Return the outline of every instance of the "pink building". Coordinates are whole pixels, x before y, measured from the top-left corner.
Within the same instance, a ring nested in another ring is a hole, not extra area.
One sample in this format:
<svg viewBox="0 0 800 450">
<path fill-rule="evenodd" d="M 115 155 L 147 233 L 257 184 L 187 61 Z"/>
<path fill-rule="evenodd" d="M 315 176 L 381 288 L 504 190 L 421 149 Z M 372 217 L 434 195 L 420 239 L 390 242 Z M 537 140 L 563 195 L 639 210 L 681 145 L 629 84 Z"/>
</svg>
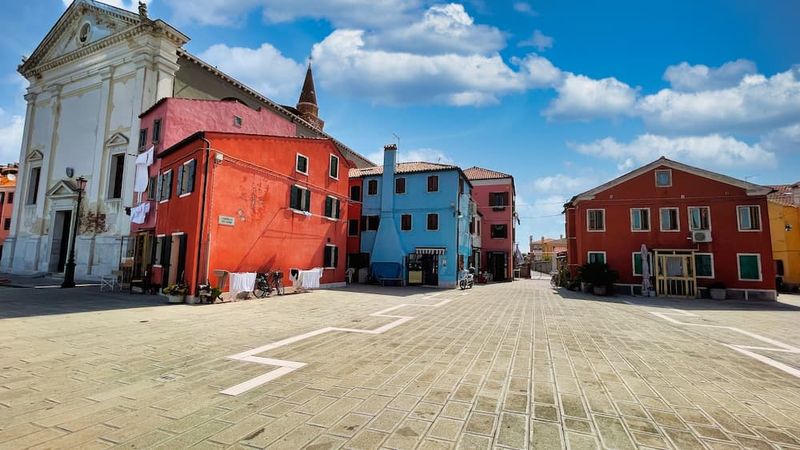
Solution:
<svg viewBox="0 0 800 450">
<path fill-rule="evenodd" d="M 504 173 L 478 167 L 473 167 L 463 170 L 473 186 L 472 197 L 482 215 L 481 219 L 482 224 L 481 243 L 479 270 L 491 273 L 495 281 L 508 281 L 513 279 L 514 258 L 514 246 L 516 230 L 515 193 L 514 181 L 512 176 Z"/>
</svg>

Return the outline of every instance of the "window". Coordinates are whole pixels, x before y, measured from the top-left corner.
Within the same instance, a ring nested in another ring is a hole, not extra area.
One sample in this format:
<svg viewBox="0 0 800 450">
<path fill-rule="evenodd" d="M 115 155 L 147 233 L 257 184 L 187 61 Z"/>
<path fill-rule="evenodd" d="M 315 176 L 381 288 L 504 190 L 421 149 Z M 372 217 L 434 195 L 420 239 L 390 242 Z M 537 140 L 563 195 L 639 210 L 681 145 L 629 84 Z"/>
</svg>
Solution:
<svg viewBox="0 0 800 450">
<path fill-rule="evenodd" d="M 761 263 L 759 254 L 737 254 L 738 264 L 739 280 L 744 281 L 761 281 Z"/>
<path fill-rule="evenodd" d="M 196 160 L 192 159 L 181 166 L 178 170 L 177 190 L 178 195 L 187 195 L 193 192 L 195 178 Z"/>
<path fill-rule="evenodd" d="M 604 209 L 588 209 L 587 212 L 587 231 L 605 231 Z"/>
<path fill-rule="evenodd" d="M 507 224 L 492 224 L 490 227 L 490 237 L 493 239 L 505 239 L 508 237 L 507 228 Z"/>
<path fill-rule="evenodd" d="M 139 141 L 138 146 L 140 151 L 144 150 L 147 143 L 147 136 L 148 130 L 149 129 L 145 128 L 140 130 L 139 137 Z"/>
<path fill-rule="evenodd" d="M 242 127 L 243 121 L 243 120 L 240 116 L 234 115 L 233 125 L 236 127 Z"/>
<path fill-rule="evenodd" d="M 439 215 L 436 213 L 432 213 L 427 215 L 427 230 L 434 231 L 438 230 L 439 228 Z"/>
<path fill-rule="evenodd" d="M 649 208 L 634 208 L 630 210 L 631 212 L 631 231 L 650 231 L 650 219 L 649 215 L 650 211 Z"/>
<path fill-rule="evenodd" d="M 469 227 L 469 233 L 471 234 L 475 234 L 476 232 L 476 219 L 477 218 L 473 217 L 470 222 Z"/>
<path fill-rule="evenodd" d="M 162 174 L 160 178 L 159 195 L 159 200 L 162 202 L 169 200 L 171 196 L 172 190 L 172 170 L 168 170 Z"/>
<path fill-rule="evenodd" d="M 408 231 L 412 230 L 412 215 L 410 214 L 402 214 L 401 217 L 401 230 L 404 231 Z"/>
<path fill-rule="evenodd" d="M 760 207 L 756 205 L 757 206 L 737 206 L 738 227 L 739 231 L 758 231 L 761 229 L 760 216 Z"/>
<path fill-rule="evenodd" d="M 290 208 L 299 211 L 310 212 L 310 191 L 307 189 L 296 185 L 291 188 Z"/>
<path fill-rule="evenodd" d="M 655 170 L 656 187 L 669 187 L 672 185 L 671 170 L 668 169 L 664 170 Z"/>
<path fill-rule="evenodd" d="M 14 192 L 10 192 L 9 194 L 8 192 L 7 204 L 13 204 L 14 198 L 15 193 Z"/>
<path fill-rule="evenodd" d="M 695 253 L 694 257 L 695 259 L 695 271 L 696 277 L 701 278 L 714 278 L 713 254 L 709 253 Z"/>
<path fill-rule="evenodd" d="M 404 178 L 397 178 L 395 181 L 395 193 L 398 194 L 405 194 L 406 192 L 406 179 Z"/>
<path fill-rule="evenodd" d="M 660 208 L 660 231 L 679 231 L 679 215 L 678 208 Z"/>
<path fill-rule="evenodd" d="M 298 153 L 296 156 L 296 171 L 303 174 L 308 175 L 308 158 L 303 155 Z"/>
<path fill-rule="evenodd" d="M 379 226 L 380 220 L 380 215 L 372 215 L 370 216 L 362 216 L 361 221 L 361 231 L 377 231 Z"/>
<path fill-rule="evenodd" d="M 159 177 L 155 176 L 149 178 L 147 194 L 148 199 L 153 200 L 155 200 L 157 195 L 158 190 L 157 189 L 158 182 L 158 178 Z"/>
<path fill-rule="evenodd" d="M 358 236 L 359 230 L 359 220 L 357 219 L 349 219 L 348 224 L 348 236 L 349 236 L 353 237 Z"/>
<path fill-rule="evenodd" d="M 495 210 L 503 210 L 509 203 L 509 197 L 507 192 L 491 192 L 489 195 L 489 205 Z"/>
<path fill-rule="evenodd" d="M 339 175 L 339 159 L 338 157 L 334 155 L 330 155 L 330 157 L 329 176 L 334 179 L 338 179 Z"/>
<path fill-rule="evenodd" d="M 689 227 L 691 231 L 710 230 L 710 207 L 689 207 L 688 211 L 689 213 Z"/>
<path fill-rule="evenodd" d="M 439 190 L 439 177 L 435 175 L 431 175 L 433 176 L 428 176 L 427 181 L 427 191 L 430 192 L 438 192 Z"/>
<path fill-rule="evenodd" d="M 377 195 L 378 187 L 378 181 L 373 179 L 368 181 L 368 195 Z"/>
<path fill-rule="evenodd" d="M 588 260 L 589 263 L 593 263 L 597 262 L 604 263 L 606 262 L 606 254 L 605 252 L 595 251 L 589 251 L 587 256 Z"/>
<path fill-rule="evenodd" d="M 33 167 L 30 171 L 30 175 L 28 181 L 27 194 L 26 205 L 34 205 L 37 203 L 38 193 L 41 171 L 41 167 Z"/>
<path fill-rule="evenodd" d="M 336 268 L 338 264 L 338 248 L 334 245 L 326 244 L 324 254 L 324 260 L 323 267 L 331 269 Z"/>
<path fill-rule="evenodd" d="M 643 272 L 642 257 L 641 252 L 632 252 L 633 266 L 633 276 L 642 276 Z M 652 253 L 648 253 L 647 259 L 649 266 L 649 273 L 652 275 L 654 272 L 653 261 L 653 257 Z"/>
<path fill-rule="evenodd" d="M 4 220 L 3 229 L 5 230 L 9 230 L 11 225 L 11 218 L 5 218 Z"/>
<path fill-rule="evenodd" d="M 120 199 L 122 195 L 125 153 L 111 155 L 110 166 L 109 183 L 107 197 L 111 199 Z"/>
<path fill-rule="evenodd" d="M 0 192 L 0 205 L 2 205 L 5 199 L 5 192 Z"/>
<path fill-rule="evenodd" d="M 350 189 L 350 200 L 360 202 L 361 200 L 361 186 L 356 185 L 352 185 Z"/>
<path fill-rule="evenodd" d="M 336 219 L 340 219 L 340 200 L 335 197 L 327 196 L 325 200 L 325 206 L 324 213 L 325 217 Z"/>
<path fill-rule="evenodd" d="M 160 139 L 160 135 L 161 127 L 162 122 L 161 119 L 156 119 L 153 124 L 152 141 L 155 145 Z"/>
</svg>

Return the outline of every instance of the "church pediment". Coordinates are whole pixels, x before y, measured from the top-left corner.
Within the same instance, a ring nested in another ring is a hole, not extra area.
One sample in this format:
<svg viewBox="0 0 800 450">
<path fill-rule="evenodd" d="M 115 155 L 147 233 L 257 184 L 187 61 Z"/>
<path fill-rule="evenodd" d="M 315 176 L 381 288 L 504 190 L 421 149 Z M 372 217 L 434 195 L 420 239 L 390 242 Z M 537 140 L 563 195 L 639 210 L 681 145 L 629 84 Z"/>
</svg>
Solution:
<svg viewBox="0 0 800 450">
<path fill-rule="evenodd" d="M 129 142 L 129 138 L 121 133 L 115 133 L 106 141 L 105 145 L 106 147 L 127 146 Z"/>
<path fill-rule="evenodd" d="M 69 198 L 77 196 L 77 186 L 70 181 L 64 180 L 60 180 L 52 187 L 47 191 L 47 196 L 52 199 L 65 198 Z"/>
<path fill-rule="evenodd" d="M 36 149 L 30 151 L 26 157 L 27 161 L 40 161 L 43 159 L 43 155 L 41 151 Z"/>
</svg>

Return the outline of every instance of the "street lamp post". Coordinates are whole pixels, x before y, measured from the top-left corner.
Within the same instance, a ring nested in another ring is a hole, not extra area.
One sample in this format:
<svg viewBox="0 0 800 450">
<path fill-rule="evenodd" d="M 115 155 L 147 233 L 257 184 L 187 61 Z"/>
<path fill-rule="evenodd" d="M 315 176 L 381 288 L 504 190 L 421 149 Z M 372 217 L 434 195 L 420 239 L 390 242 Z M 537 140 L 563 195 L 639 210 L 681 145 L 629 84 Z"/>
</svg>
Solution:
<svg viewBox="0 0 800 450">
<path fill-rule="evenodd" d="M 72 236 L 68 259 L 65 268 L 65 273 L 64 280 L 61 285 L 61 288 L 74 288 L 75 286 L 75 248 L 80 218 L 80 211 L 83 191 L 87 180 L 82 175 L 76 179 L 77 185 L 77 198 L 76 215 L 73 222 L 72 232 Z"/>
</svg>

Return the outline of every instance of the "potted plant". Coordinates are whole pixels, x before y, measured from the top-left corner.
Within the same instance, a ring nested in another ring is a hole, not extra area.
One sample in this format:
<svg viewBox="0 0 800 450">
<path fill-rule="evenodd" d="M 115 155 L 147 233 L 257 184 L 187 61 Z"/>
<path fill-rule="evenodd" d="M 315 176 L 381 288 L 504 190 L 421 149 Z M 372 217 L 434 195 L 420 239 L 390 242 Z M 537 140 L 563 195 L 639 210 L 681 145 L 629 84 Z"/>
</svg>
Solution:
<svg viewBox="0 0 800 450">
<path fill-rule="evenodd" d="M 619 277 L 618 272 L 610 269 L 607 264 L 601 262 L 585 263 L 579 270 L 582 283 L 582 289 L 587 292 L 586 286 L 583 283 L 587 283 L 591 285 L 591 291 L 596 295 L 607 295 L 613 285 Z"/>
<path fill-rule="evenodd" d="M 166 295 L 169 303 L 184 303 L 186 295 L 188 291 L 188 287 L 182 283 L 170 285 L 162 289 L 162 293 Z"/>
<path fill-rule="evenodd" d="M 719 281 L 717 281 L 710 285 L 709 288 L 710 297 L 714 300 L 725 300 L 727 292 L 725 284 Z"/>
</svg>

